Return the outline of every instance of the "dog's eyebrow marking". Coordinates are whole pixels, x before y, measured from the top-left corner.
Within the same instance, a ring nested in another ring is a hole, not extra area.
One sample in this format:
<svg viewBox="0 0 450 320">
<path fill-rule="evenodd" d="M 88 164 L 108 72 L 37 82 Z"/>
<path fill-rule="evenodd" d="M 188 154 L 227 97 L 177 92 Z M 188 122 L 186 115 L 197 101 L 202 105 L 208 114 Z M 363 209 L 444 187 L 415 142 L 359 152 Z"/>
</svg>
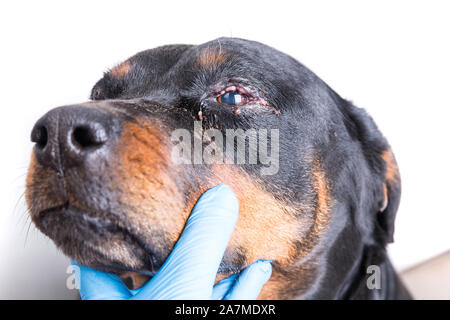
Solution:
<svg viewBox="0 0 450 320">
<path fill-rule="evenodd" d="M 198 58 L 197 57 L 197 62 L 200 66 L 207 67 L 216 67 L 227 60 L 227 57 L 221 52 L 223 51 L 215 47 L 213 48 L 208 48 L 202 49 Z"/>
<path fill-rule="evenodd" d="M 128 60 L 114 67 L 109 73 L 109 75 L 115 78 L 123 79 L 130 71 L 131 69 L 131 65 L 129 61 Z"/>
<path fill-rule="evenodd" d="M 388 183 L 390 184 L 394 184 L 398 182 L 399 180 L 399 173 L 397 164 L 392 152 L 391 149 L 387 149 L 381 154 L 381 158 L 383 159 L 386 164 L 385 178 Z"/>
</svg>

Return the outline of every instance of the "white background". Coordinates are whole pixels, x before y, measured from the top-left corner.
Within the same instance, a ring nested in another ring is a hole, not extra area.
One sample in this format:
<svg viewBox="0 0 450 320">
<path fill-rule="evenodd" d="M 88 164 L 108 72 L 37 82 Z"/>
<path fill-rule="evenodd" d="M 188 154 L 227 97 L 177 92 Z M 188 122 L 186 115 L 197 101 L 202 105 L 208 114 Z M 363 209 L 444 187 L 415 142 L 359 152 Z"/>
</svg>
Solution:
<svg viewBox="0 0 450 320">
<path fill-rule="evenodd" d="M 292 55 L 315 72 L 342 96 L 367 109 L 390 142 L 397 157 L 403 181 L 403 195 L 396 226 L 396 241 L 389 249 L 395 265 L 401 270 L 450 248 L 450 217 L 448 184 L 450 180 L 449 126 L 450 62 L 450 8 L 445 1 L 294 1 L 290 2 L 278 1 L 179 1 L 142 2 L 126 1 L 80 1 L 68 3 L 60 1 L 14 1 L 0 4 L 0 100 L 1 108 L 0 261 L 0 298 L 54 297 L 61 298 L 74 296 L 75 292 L 65 289 L 67 260 L 32 225 L 26 238 L 29 223 L 23 201 L 24 181 L 32 145 L 29 136 L 33 124 L 43 113 L 56 106 L 87 100 L 91 88 L 106 69 L 141 50 L 172 43 L 187 43 L 198 44 L 223 36 L 240 37 L 260 41 Z"/>
</svg>

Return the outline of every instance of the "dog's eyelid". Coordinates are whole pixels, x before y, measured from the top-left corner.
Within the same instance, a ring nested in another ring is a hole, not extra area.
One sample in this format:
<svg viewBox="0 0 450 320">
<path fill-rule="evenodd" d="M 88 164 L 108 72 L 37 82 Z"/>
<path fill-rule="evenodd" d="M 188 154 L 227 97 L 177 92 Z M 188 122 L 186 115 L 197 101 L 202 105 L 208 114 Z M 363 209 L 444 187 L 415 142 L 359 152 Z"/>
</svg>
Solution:
<svg viewBox="0 0 450 320">
<path fill-rule="evenodd" d="M 233 82 L 217 86 L 209 96 L 217 99 L 227 93 L 233 93 L 238 94 L 245 99 L 245 103 L 240 104 L 242 105 L 256 105 L 260 104 L 263 105 L 267 105 L 266 98 L 265 100 L 263 91 L 252 85 L 250 85 L 245 82 L 240 81 L 238 82 Z"/>
<path fill-rule="evenodd" d="M 259 90 L 253 86 L 242 82 L 230 82 L 232 83 L 223 84 L 215 88 L 214 92 L 217 96 L 223 94 L 227 92 L 233 92 L 235 91 L 248 96 L 250 97 L 257 96 Z"/>
<path fill-rule="evenodd" d="M 229 79 L 226 81 L 217 82 L 217 83 L 209 87 L 207 91 L 200 97 L 200 102 L 207 109 L 208 105 L 214 105 L 230 108 L 233 113 L 238 114 L 244 110 L 252 110 L 252 112 L 256 112 L 268 110 L 278 115 L 279 113 L 275 108 L 271 106 L 266 98 L 267 93 L 256 85 L 252 84 L 250 80 L 238 78 L 240 79 Z M 227 93 L 234 93 L 234 97 L 224 97 L 222 96 Z M 227 100 L 233 103 L 226 103 L 223 99 Z"/>
</svg>

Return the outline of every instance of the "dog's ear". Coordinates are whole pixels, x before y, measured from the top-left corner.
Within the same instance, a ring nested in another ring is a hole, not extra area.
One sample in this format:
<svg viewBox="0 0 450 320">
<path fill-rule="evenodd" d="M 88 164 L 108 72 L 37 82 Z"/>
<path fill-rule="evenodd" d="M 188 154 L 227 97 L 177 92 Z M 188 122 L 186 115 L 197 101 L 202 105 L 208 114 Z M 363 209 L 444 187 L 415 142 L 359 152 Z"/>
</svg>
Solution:
<svg viewBox="0 0 450 320">
<path fill-rule="evenodd" d="M 374 221 L 374 237 L 376 241 L 384 245 L 389 242 L 393 242 L 394 226 L 395 218 L 400 201 L 401 191 L 401 182 L 397 164 L 393 153 L 387 141 L 383 136 L 372 119 L 364 109 L 359 108 L 348 102 L 345 102 L 340 106 L 344 119 L 345 126 L 352 137 L 359 142 L 365 158 L 371 172 L 370 180 L 368 183 L 371 191 L 369 199 L 362 199 L 370 203 L 368 204 L 370 212 L 376 212 L 376 217 Z"/>
</svg>

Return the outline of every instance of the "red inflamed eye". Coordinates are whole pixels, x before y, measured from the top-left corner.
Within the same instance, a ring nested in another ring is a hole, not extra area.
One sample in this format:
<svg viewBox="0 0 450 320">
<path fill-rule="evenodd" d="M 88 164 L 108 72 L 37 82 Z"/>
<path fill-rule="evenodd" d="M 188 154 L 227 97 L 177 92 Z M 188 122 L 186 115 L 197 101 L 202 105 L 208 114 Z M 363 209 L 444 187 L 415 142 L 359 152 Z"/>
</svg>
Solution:
<svg viewBox="0 0 450 320">
<path fill-rule="evenodd" d="M 234 105 L 236 106 L 243 105 L 247 104 L 249 100 L 248 96 L 236 90 L 232 91 L 226 92 L 221 95 L 217 97 L 217 102 L 221 104 Z"/>
</svg>

